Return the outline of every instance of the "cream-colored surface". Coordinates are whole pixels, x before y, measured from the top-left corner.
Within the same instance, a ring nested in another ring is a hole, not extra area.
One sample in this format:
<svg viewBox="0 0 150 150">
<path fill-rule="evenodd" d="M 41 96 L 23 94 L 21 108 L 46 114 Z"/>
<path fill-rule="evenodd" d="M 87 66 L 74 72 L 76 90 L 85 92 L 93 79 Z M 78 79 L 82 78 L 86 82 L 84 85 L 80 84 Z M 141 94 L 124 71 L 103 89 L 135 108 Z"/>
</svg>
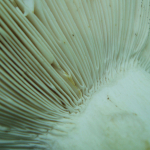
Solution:
<svg viewBox="0 0 150 150">
<path fill-rule="evenodd" d="M 139 149 L 149 148 L 149 119 L 150 113 L 148 108 L 150 108 L 149 100 L 150 94 L 149 80 L 150 66 L 150 0 L 45 0 L 0 0 L 1 10 L 1 31 L 0 72 L 1 85 L 0 94 L 0 149 L 15 149 L 19 148 L 50 149 L 56 146 L 60 147 L 55 149 L 80 149 L 111 149 L 129 149 L 128 144 L 134 149 L 137 149 L 139 143 Z M 116 127 L 112 121 L 114 117 Z M 107 94 L 111 101 L 107 100 Z M 104 85 L 109 87 L 103 87 Z"/>
<path fill-rule="evenodd" d="M 150 149 L 150 108 L 150 74 L 149 74 L 142 70 L 138 70 L 132 69 L 123 75 L 123 77 L 121 73 L 117 75 L 118 80 L 114 80 L 114 82 L 103 87 L 91 97 L 91 99 L 85 111 L 75 119 L 76 123 L 76 128 L 65 137 L 48 137 L 55 143 L 51 144 L 50 149 L 54 150 L 58 149 L 63 150 L 97 150 L 135 150 L 146 150 Z"/>
</svg>

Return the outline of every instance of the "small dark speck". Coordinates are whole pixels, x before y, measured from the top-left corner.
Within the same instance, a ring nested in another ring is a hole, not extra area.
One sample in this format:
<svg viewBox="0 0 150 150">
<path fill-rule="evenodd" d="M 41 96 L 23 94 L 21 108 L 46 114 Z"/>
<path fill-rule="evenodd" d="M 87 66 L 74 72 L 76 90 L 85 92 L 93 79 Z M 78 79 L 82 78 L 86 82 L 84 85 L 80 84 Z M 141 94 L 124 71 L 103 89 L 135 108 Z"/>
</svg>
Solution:
<svg viewBox="0 0 150 150">
<path fill-rule="evenodd" d="M 74 34 L 71 35 L 74 36 Z"/>
</svg>

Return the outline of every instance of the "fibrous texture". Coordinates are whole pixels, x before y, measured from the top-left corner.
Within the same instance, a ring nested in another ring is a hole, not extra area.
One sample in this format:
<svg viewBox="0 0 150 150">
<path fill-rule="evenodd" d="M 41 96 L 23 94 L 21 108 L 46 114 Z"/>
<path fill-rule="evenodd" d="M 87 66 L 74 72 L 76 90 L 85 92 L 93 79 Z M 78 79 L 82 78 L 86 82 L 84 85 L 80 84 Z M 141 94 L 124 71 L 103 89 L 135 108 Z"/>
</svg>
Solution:
<svg viewBox="0 0 150 150">
<path fill-rule="evenodd" d="M 1 80 L 0 87 L 0 149 L 27 149 L 88 150 L 146 150 L 150 149 L 150 45 L 150 0 L 0 0 L 1 18 L 1 48 L 0 55 L 1 61 L 0 76 Z"/>
</svg>

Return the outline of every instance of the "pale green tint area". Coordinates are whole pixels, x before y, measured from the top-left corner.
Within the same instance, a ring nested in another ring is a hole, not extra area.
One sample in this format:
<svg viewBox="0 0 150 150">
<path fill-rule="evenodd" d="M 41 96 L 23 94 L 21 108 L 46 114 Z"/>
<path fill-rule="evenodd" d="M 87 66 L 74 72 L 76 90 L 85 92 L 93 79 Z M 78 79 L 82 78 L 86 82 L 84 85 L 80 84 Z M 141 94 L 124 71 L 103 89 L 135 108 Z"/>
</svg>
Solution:
<svg viewBox="0 0 150 150">
<path fill-rule="evenodd" d="M 148 150 L 150 146 L 150 67 L 150 0 L 44 0 L 1 0 L 1 50 L 0 54 L 1 58 L 0 79 L 1 77 L 0 104 L 0 148 L 5 149 L 9 148 L 12 149 L 50 149 L 74 150 L 131 150 Z"/>
</svg>

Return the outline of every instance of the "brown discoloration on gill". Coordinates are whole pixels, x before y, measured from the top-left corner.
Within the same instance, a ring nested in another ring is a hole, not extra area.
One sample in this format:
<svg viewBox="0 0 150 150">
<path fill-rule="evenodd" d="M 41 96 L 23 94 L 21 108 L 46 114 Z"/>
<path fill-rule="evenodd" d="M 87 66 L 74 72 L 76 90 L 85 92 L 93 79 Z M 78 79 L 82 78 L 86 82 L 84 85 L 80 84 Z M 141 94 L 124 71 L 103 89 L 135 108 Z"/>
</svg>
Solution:
<svg viewBox="0 0 150 150">
<path fill-rule="evenodd" d="M 59 68 L 56 68 L 55 66 L 55 71 L 61 76 L 72 89 L 76 94 L 78 97 L 79 98 L 83 97 L 82 96 L 81 90 L 77 87 L 70 74 L 69 76 L 63 69 Z"/>
</svg>

